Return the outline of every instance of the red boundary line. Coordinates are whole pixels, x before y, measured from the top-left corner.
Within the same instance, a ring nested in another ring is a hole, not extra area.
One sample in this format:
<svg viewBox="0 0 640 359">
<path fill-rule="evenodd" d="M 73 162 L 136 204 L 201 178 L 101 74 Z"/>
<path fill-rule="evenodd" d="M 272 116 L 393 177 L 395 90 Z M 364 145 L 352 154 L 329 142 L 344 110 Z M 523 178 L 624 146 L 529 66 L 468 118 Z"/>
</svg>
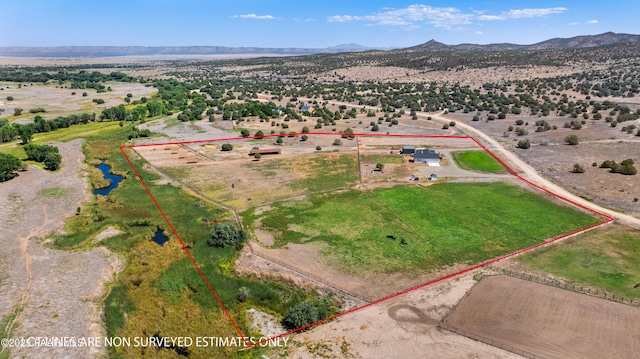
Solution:
<svg viewBox="0 0 640 359">
<path fill-rule="evenodd" d="M 614 218 L 555 193 L 522 177 L 502 160 L 472 136 L 450 136 L 446 135 L 438 136 L 402 134 L 344 134 L 343 136 L 362 137 L 396 137 L 417 138 L 470 139 L 499 162 L 513 175 L 518 179 L 535 188 L 573 205 L 605 218 L 604 221 L 546 241 L 475 265 L 460 271 L 430 281 L 387 296 L 361 306 L 337 314 L 299 328 L 272 337 L 250 345 L 200 268 L 160 206 L 127 155 L 124 149 L 134 149 L 138 147 L 142 147 L 207 143 L 226 141 L 235 141 L 245 139 L 258 139 L 274 137 L 294 137 L 290 134 L 278 134 L 274 135 L 238 137 L 204 140 L 153 143 L 120 147 L 121 152 L 125 158 L 173 233 L 179 241 L 183 249 L 230 321 L 238 334 L 242 337 L 247 349 L 297 332 L 379 303 L 446 280 L 521 254 L 614 222 Z M 338 132 L 310 132 L 301 134 L 314 135 L 343 135 Z"/>
</svg>

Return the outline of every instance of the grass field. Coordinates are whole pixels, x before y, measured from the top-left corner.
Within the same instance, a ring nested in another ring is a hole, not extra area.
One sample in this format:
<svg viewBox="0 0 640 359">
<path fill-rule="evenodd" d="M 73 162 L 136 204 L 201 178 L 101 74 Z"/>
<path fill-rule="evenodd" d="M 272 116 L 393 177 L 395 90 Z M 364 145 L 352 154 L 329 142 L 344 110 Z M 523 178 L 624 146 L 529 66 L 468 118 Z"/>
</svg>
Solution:
<svg viewBox="0 0 640 359">
<path fill-rule="evenodd" d="M 348 186 L 356 182 L 359 178 L 358 173 L 357 158 L 355 154 L 326 153 L 283 158 L 271 158 L 258 161 L 242 161 L 203 168 L 199 167 L 161 167 L 161 171 L 204 193 L 208 197 L 234 207 L 241 208 L 306 194 L 328 191 Z M 235 188 L 231 188 L 230 183 L 234 183 Z M 247 203 L 247 198 L 251 198 L 251 202 Z"/>
<path fill-rule="evenodd" d="M 633 288 L 640 280 L 640 232 L 617 225 L 611 225 L 578 237 L 568 239 L 562 242 L 519 257 L 518 260 L 528 268 L 553 274 L 580 285 L 598 287 L 626 298 L 640 298 L 640 288 Z"/>
<path fill-rule="evenodd" d="M 460 168 L 468 170 L 493 173 L 506 173 L 507 169 L 492 156 L 485 151 L 457 151 L 451 153 L 453 159 Z"/>
<path fill-rule="evenodd" d="M 250 229 L 256 219 L 261 219 L 262 229 L 274 234 L 276 248 L 291 242 L 325 241 L 328 245 L 324 255 L 333 259 L 349 271 L 364 269 L 383 273 L 433 270 L 458 263 L 475 263 L 502 255 L 596 223 L 597 219 L 568 207 L 556 205 L 548 200 L 517 187 L 501 183 L 458 184 L 448 183 L 424 187 L 397 186 L 390 189 L 380 189 L 365 193 L 353 190 L 335 194 L 311 196 L 307 202 L 294 201 L 274 204 L 272 209 L 256 216 L 251 209 L 242 214 L 246 226 Z"/>
</svg>

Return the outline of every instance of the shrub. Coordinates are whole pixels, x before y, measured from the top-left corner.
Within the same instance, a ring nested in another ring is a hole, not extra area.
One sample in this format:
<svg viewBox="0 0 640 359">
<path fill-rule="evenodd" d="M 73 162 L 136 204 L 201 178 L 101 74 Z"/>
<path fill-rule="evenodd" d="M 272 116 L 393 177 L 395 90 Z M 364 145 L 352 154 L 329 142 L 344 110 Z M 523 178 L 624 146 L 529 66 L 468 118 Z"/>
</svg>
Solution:
<svg viewBox="0 0 640 359">
<path fill-rule="evenodd" d="M 517 147 L 523 149 L 529 149 L 531 145 L 529 141 L 527 140 L 522 140 L 518 142 Z"/>
<path fill-rule="evenodd" d="M 223 150 L 221 151 L 231 151 L 233 149 L 233 145 L 229 144 L 230 143 L 226 143 L 224 144 L 223 144 L 221 149 Z"/>
<path fill-rule="evenodd" d="M 255 137 L 263 137 L 264 135 L 263 131 L 259 130 L 255 133 Z"/>
<path fill-rule="evenodd" d="M 318 310 L 311 303 L 307 301 L 303 301 L 294 306 L 287 314 L 282 321 L 282 325 L 286 328 L 291 330 L 299 328 L 315 322 L 319 320 Z"/>
<path fill-rule="evenodd" d="M 449 125 L 448 124 L 444 124 L 442 127 L 442 129 L 449 129 Z"/>
<path fill-rule="evenodd" d="M 342 140 L 338 138 L 334 140 L 333 144 L 334 146 L 338 146 L 342 145 Z"/>
<path fill-rule="evenodd" d="M 322 150 L 321 149 L 321 146 L 316 146 L 315 150 L 316 149 L 318 151 Z"/>
<path fill-rule="evenodd" d="M 569 145 L 577 145 L 579 144 L 579 140 L 577 136 L 575 135 L 570 135 L 566 137 L 565 136 L 564 142 Z"/>
<path fill-rule="evenodd" d="M 239 229 L 231 222 L 226 221 L 215 225 L 214 226 L 211 234 L 211 238 L 209 238 L 208 243 L 211 246 L 220 247 L 224 247 L 235 246 L 236 248 L 240 248 L 246 240 L 246 235 L 244 231 Z"/>
<path fill-rule="evenodd" d="M 577 163 L 575 163 L 572 172 L 575 173 L 584 173 L 585 171 L 584 167 Z"/>
<path fill-rule="evenodd" d="M 243 286 L 244 287 L 240 287 L 238 291 L 237 298 L 239 302 L 243 302 L 247 301 L 250 297 L 250 292 L 248 288 Z"/>
</svg>

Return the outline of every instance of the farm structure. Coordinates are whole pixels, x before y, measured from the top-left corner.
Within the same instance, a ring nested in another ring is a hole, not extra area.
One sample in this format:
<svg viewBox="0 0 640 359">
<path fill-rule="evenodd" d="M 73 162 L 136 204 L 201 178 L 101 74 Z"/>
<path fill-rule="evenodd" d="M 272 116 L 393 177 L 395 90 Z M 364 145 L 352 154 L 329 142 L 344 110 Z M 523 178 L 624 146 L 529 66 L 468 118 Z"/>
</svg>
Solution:
<svg viewBox="0 0 640 359">
<path fill-rule="evenodd" d="M 249 153 L 250 156 L 255 156 L 256 154 L 265 155 L 276 155 L 281 154 L 281 149 L 265 149 L 253 148 L 255 149 L 251 149 Z"/>
<path fill-rule="evenodd" d="M 413 155 L 415 152 L 415 146 L 403 146 L 401 152 L 402 155 Z"/>
<path fill-rule="evenodd" d="M 425 163 L 431 166 L 440 166 L 440 155 L 433 150 L 427 149 L 415 149 L 414 156 L 413 154 L 413 159 L 415 163 Z"/>
</svg>

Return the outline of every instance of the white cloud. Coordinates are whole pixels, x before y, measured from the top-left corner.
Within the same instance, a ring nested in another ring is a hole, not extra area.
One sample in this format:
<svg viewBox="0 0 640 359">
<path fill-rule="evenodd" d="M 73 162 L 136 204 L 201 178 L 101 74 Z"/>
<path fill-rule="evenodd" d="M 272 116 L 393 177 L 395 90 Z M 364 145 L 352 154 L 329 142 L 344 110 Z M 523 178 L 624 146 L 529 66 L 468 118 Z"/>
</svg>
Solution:
<svg viewBox="0 0 640 359">
<path fill-rule="evenodd" d="M 511 10 L 507 12 L 503 12 L 499 15 L 486 15 L 482 14 L 477 17 L 478 20 L 488 21 L 501 20 L 513 19 L 528 18 L 532 18 L 545 16 L 553 14 L 558 14 L 566 11 L 569 9 L 562 7 L 556 7 L 552 8 L 529 8 L 523 9 Z"/>
<path fill-rule="evenodd" d="M 571 22 L 567 24 L 570 26 L 572 26 L 584 24 L 591 25 L 600 23 L 599 22 L 598 20 L 592 19 L 594 20 L 589 20 L 582 23 L 580 22 Z"/>
<path fill-rule="evenodd" d="M 447 29 L 459 29 L 459 25 L 471 24 L 473 20 L 482 21 L 494 21 L 501 20 L 540 17 L 564 12 L 569 10 L 563 7 L 541 8 L 530 8 L 505 11 L 497 15 L 486 14 L 486 11 L 478 10 L 474 10 L 470 13 L 466 13 L 459 9 L 454 7 L 436 7 L 420 4 L 415 4 L 404 8 L 396 9 L 383 8 L 383 11 L 369 15 L 338 15 L 327 17 L 326 22 L 338 22 L 343 23 L 355 21 L 369 22 L 370 24 L 379 25 L 409 27 L 415 27 L 417 22 L 424 22 L 435 27 Z"/>
<path fill-rule="evenodd" d="M 273 20 L 276 18 L 271 15 L 257 15 L 253 13 L 249 14 L 237 15 L 231 16 L 232 18 L 251 19 L 269 20 Z"/>
<path fill-rule="evenodd" d="M 515 19 L 520 18 L 531 18 L 544 16 L 561 13 L 566 11 L 569 9 L 562 7 L 556 7 L 552 8 L 543 8 L 531 9 L 511 10 L 507 13 L 507 17 Z"/>
<path fill-rule="evenodd" d="M 469 24 L 473 18 L 473 14 L 466 14 L 457 8 L 449 7 L 433 7 L 425 5 L 415 4 L 417 5 L 411 5 L 405 8 L 388 10 L 370 15 L 362 16 L 343 15 L 331 16 L 327 18 L 327 22 L 337 22 L 364 21 L 373 23 L 377 25 L 398 26 L 406 26 L 415 28 L 417 25 L 413 22 L 423 21 L 436 27 L 446 28 L 450 28 L 454 25 Z"/>
<path fill-rule="evenodd" d="M 483 32 L 478 30 L 478 31 L 475 32 L 476 35 L 483 35 L 484 33 Z"/>
</svg>

